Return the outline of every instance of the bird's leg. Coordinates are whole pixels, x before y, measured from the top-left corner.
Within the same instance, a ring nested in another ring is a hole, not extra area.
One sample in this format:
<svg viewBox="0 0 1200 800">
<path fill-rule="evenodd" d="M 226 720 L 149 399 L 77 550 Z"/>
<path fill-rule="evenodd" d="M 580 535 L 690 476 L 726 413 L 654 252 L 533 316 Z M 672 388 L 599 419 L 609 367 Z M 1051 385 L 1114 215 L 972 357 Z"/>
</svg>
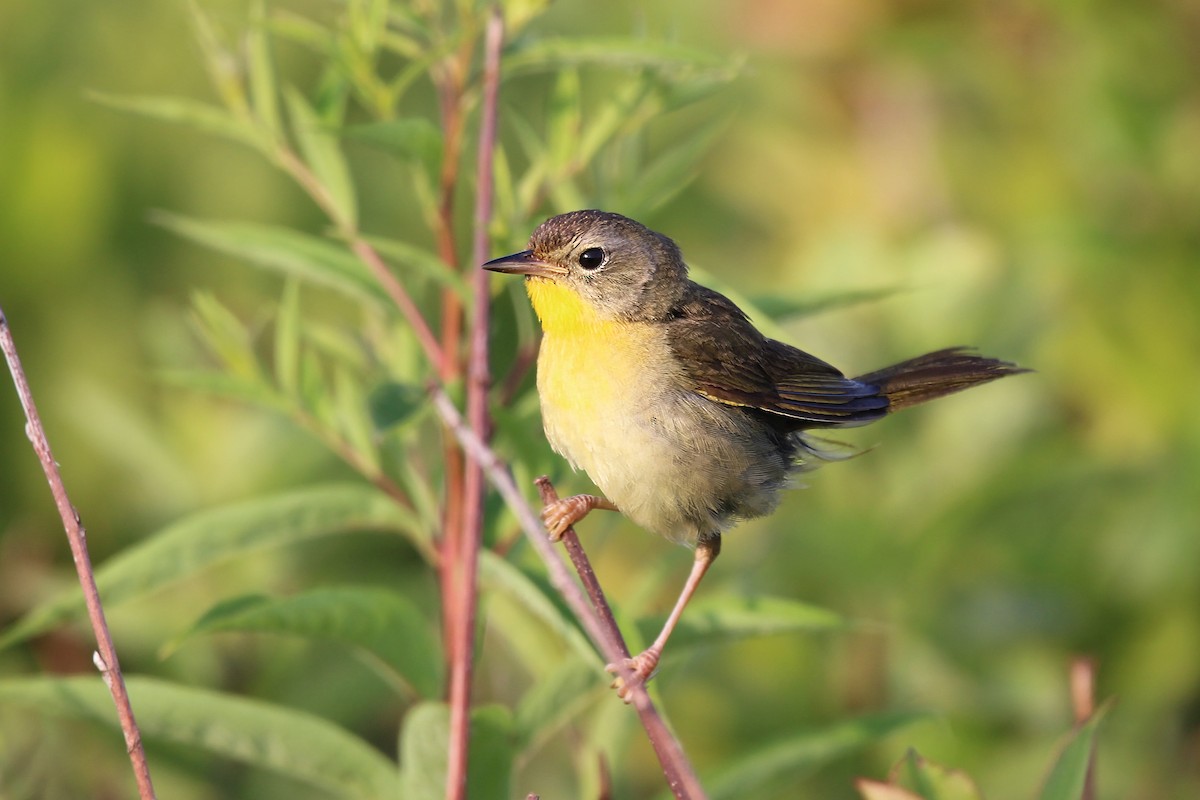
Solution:
<svg viewBox="0 0 1200 800">
<path fill-rule="evenodd" d="M 593 495 L 580 494 L 556 500 L 546 505 L 541 512 L 541 519 L 546 526 L 551 540 L 559 541 L 567 529 L 582 519 L 592 510 L 599 509 L 618 511 L 618 507 L 606 498 Z"/>
<path fill-rule="evenodd" d="M 633 683 L 644 683 L 652 677 L 656 670 L 665 645 L 688 603 L 709 568 L 720 553 L 721 542 L 720 533 L 700 537 L 696 547 L 693 566 L 673 609 L 658 636 L 649 648 L 636 656 L 625 660 L 623 666 L 632 672 Z M 631 700 L 631 686 L 618 676 L 612 685 L 617 691 L 619 697 L 627 703 Z M 617 664 L 610 664 L 605 668 L 611 672 L 618 672 Z"/>
</svg>

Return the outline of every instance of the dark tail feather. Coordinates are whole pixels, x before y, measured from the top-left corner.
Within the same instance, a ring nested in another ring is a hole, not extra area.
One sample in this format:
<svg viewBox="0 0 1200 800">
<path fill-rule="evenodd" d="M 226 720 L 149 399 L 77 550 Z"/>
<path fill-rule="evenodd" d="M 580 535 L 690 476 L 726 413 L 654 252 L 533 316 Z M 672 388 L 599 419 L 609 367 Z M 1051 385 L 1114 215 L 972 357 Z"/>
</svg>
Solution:
<svg viewBox="0 0 1200 800">
<path fill-rule="evenodd" d="M 889 402 L 888 413 L 906 408 L 1006 376 L 1031 371 L 1012 363 L 975 355 L 968 348 L 954 347 L 926 354 L 855 378 L 859 382 L 876 386 Z"/>
</svg>

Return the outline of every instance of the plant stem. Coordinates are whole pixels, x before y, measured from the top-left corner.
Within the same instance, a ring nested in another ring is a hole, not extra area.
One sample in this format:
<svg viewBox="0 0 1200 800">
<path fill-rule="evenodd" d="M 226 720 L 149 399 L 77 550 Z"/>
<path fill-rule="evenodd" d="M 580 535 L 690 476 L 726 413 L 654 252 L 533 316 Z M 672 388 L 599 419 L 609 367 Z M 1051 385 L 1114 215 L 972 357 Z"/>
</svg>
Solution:
<svg viewBox="0 0 1200 800">
<path fill-rule="evenodd" d="M 489 446 L 468 426 L 444 392 L 435 387 L 430 390 L 434 405 L 450 430 L 455 434 L 465 450 L 477 460 L 510 509 L 514 512 L 528 540 L 547 566 L 550 582 L 562 596 L 594 644 L 608 662 L 618 665 L 619 674 L 630 684 L 631 675 L 628 670 L 620 666 L 626 656 L 616 644 L 622 637 L 614 624 L 608 625 L 591 606 L 580 587 L 573 579 L 559 552 L 550 541 L 537 515 L 524 499 L 506 466 Z M 636 683 L 629 699 L 636 710 L 673 793 L 680 800 L 703 800 L 706 796 L 682 747 L 659 714 L 643 685 Z"/>
<path fill-rule="evenodd" d="M 478 460 L 468 454 L 463 477 L 463 512 L 461 545 L 458 562 L 452 566 L 456 579 L 453 583 L 457 642 L 451 649 L 456 656 L 451 665 L 449 690 L 450 724 L 446 794 L 447 800 L 462 800 L 466 794 L 475 623 L 478 604 L 478 558 L 482 540 L 484 499 L 482 470 Z M 490 11 L 485 37 L 482 114 L 478 150 L 472 264 L 481 264 L 486 260 L 489 244 L 488 228 L 492 214 L 493 177 L 492 170 L 498 104 L 500 61 L 504 33 L 503 18 L 497 6 Z M 490 314 L 488 273 L 477 268 L 472 276 L 474 298 L 467 369 L 467 412 L 471 427 L 486 441 L 490 435 L 488 400 L 490 377 L 488 361 L 488 334 Z"/>
<path fill-rule="evenodd" d="M 0 308 L 0 342 L 27 419 L 26 432 L 44 471 L 63 522 L 84 596 L 89 618 L 97 641 L 97 651 L 93 658 L 114 701 L 141 799 L 152 800 L 156 797 L 139 731 L 123 678 L 114 644 L 106 620 L 86 545 L 86 533 L 78 513 L 71 503 L 50 446 L 17 352 L 4 312 Z"/>
</svg>

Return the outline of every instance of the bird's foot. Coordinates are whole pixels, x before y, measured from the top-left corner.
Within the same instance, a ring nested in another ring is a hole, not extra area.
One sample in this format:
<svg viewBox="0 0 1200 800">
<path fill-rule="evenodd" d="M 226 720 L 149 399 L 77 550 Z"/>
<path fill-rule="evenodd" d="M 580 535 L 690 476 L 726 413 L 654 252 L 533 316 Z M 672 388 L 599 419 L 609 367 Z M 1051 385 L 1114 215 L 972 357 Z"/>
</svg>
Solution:
<svg viewBox="0 0 1200 800">
<path fill-rule="evenodd" d="M 617 692 L 619 698 L 627 704 L 632 701 L 632 695 L 635 687 L 646 684 L 656 673 L 661 654 L 659 650 L 651 647 L 634 657 L 625 659 L 620 666 L 632 673 L 627 681 L 620 673 L 620 668 L 615 664 L 606 665 L 606 670 L 611 673 L 615 673 L 616 677 L 611 685 Z"/>
<path fill-rule="evenodd" d="M 559 541 L 568 529 L 583 518 L 591 511 L 598 508 L 611 509 L 615 510 L 615 506 L 605 498 L 592 495 L 575 495 L 566 498 L 562 498 L 546 505 L 541 512 L 541 518 L 546 527 L 551 541 Z"/>
</svg>

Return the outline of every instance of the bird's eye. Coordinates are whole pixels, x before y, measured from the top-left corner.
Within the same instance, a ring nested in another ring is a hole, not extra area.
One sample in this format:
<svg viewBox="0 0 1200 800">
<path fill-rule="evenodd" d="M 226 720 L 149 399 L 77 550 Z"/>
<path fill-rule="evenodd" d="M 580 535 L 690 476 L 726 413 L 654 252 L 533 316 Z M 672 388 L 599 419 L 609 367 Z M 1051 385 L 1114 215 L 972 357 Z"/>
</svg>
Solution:
<svg viewBox="0 0 1200 800">
<path fill-rule="evenodd" d="M 604 249 L 597 247 L 592 247 L 586 249 L 579 254 L 578 261 L 579 265 L 584 269 L 590 271 L 598 268 L 603 264 L 605 257 Z"/>
</svg>

